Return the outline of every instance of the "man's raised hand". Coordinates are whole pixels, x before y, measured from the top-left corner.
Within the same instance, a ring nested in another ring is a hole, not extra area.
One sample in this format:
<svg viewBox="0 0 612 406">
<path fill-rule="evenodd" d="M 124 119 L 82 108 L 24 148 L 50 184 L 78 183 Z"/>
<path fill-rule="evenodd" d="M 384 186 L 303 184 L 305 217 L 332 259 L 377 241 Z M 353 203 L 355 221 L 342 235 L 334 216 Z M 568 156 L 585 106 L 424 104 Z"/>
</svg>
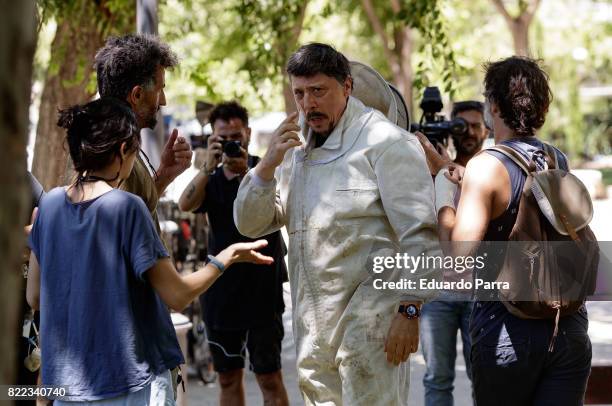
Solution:
<svg viewBox="0 0 612 406">
<path fill-rule="evenodd" d="M 178 135 L 178 130 L 174 129 L 165 145 L 161 155 L 161 162 L 158 171 L 158 182 L 164 187 L 162 188 L 158 187 L 158 192 L 163 192 L 166 186 L 170 183 L 179 175 L 191 166 L 192 151 L 190 145 L 184 137 Z"/>
<path fill-rule="evenodd" d="M 273 179 L 275 170 L 282 162 L 287 151 L 292 148 L 302 145 L 298 135 L 300 128 L 296 123 L 297 115 L 297 111 L 289 115 L 279 126 L 274 132 L 269 146 L 266 153 L 256 168 L 256 174 L 263 180 L 268 181 Z"/>
</svg>

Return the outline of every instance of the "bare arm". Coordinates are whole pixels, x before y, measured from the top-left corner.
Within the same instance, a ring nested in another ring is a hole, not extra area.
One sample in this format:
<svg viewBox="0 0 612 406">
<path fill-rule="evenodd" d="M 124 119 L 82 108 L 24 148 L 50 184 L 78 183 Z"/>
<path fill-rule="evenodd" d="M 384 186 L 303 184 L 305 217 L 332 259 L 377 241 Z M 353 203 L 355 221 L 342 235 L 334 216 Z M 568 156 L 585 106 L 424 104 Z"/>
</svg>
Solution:
<svg viewBox="0 0 612 406">
<path fill-rule="evenodd" d="M 188 211 L 190 212 L 196 210 L 203 202 L 206 196 L 206 186 L 209 180 L 209 171 L 205 165 L 188 185 L 180 197 L 179 202 L 179 207 L 181 211 Z"/>
<path fill-rule="evenodd" d="M 189 184 L 179 199 L 179 208 L 183 211 L 194 211 L 200 206 L 206 197 L 206 186 L 209 180 L 210 173 L 215 169 L 221 160 L 222 150 L 221 137 L 215 135 L 211 135 L 208 140 L 208 148 L 206 152 L 206 159 L 204 164 L 200 171 Z"/>
<path fill-rule="evenodd" d="M 485 152 L 476 156 L 469 161 L 464 173 L 459 175 L 456 180 L 463 178 L 461 185 L 461 194 L 457 210 L 447 205 L 438 210 L 438 235 L 441 241 L 481 241 L 485 234 L 490 220 L 502 214 L 510 201 L 510 181 L 509 176 L 502 163 L 494 157 Z M 423 146 L 431 173 L 435 176 L 448 165 L 452 163 L 435 149 L 423 134 L 415 133 Z M 458 252 L 453 252 L 452 255 L 463 255 Z"/>
<path fill-rule="evenodd" d="M 40 273 L 39 264 L 35 255 L 33 251 L 30 256 L 28 273 L 26 289 L 26 299 L 31 308 L 35 310 L 39 310 L 40 296 Z"/>
<path fill-rule="evenodd" d="M 196 298 L 210 287 L 221 274 L 220 270 L 212 264 L 208 264 L 196 272 L 185 276 L 178 275 L 170 259 L 165 258 L 160 260 L 146 273 L 150 283 L 160 296 L 164 303 L 174 310 L 180 312 Z M 231 272 L 230 266 L 237 262 L 249 262 L 261 264 L 271 264 L 274 260 L 255 251 L 267 246 L 267 240 L 260 240 L 255 242 L 233 244 L 215 257 L 224 264 L 227 272 Z"/>
<path fill-rule="evenodd" d="M 510 179 L 502 163 L 491 155 L 484 153 L 471 159 L 466 168 L 462 184 L 460 201 L 456 211 L 452 208 L 446 206 L 438 212 L 439 228 L 439 236 L 442 241 L 477 242 L 483 239 L 491 219 L 496 217 L 503 213 L 507 206 L 510 198 Z M 466 244 L 454 244 L 453 255 L 469 255 L 469 252 L 457 252 L 457 249 L 464 251 L 472 251 Z"/>
</svg>

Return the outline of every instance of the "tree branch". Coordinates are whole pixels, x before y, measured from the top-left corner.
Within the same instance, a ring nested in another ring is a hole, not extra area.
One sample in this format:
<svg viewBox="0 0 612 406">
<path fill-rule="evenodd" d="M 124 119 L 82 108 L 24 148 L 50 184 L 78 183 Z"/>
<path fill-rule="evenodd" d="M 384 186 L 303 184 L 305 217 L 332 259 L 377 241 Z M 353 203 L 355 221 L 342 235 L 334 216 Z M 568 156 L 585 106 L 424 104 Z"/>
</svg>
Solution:
<svg viewBox="0 0 612 406">
<path fill-rule="evenodd" d="M 387 57 L 392 64 L 397 64 L 397 59 L 389 45 L 389 40 L 380 19 L 376 14 L 371 0 L 362 0 L 362 4 L 365 12 L 374 30 L 379 36 L 383 43 L 383 49 Z"/>
<path fill-rule="evenodd" d="M 391 7 L 394 13 L 397 14 L 401 11 L 401 5 L 399 1 L 400 0 L 391 0 Z"/>
<path fill-rule="evenodd" d="M 540 3 L 541 3 L 541 0 L 535 0 L 531 2 L 530 2 L 525 14 L 524 20 L 528 26 L 531 22 L 536 13 Z"/>
<path fill-rule="evenodd" d="M 308 0 L 304 0 L 301 4 L 298 17 L 294 26 L 291 33 L 292 34 L 291 39 L 292 43 L 295 44 L 298 40 L 302 29 L 305 16 L 306 9 L 308 4 Z"/>
<path fill-rule="evenodd" d="M 496 8 L 510 26 L 514 21 L 514 18 L 510 15 L 504 5 L 502 0 L 491 0 L 491 1 Z"/>
</svg>

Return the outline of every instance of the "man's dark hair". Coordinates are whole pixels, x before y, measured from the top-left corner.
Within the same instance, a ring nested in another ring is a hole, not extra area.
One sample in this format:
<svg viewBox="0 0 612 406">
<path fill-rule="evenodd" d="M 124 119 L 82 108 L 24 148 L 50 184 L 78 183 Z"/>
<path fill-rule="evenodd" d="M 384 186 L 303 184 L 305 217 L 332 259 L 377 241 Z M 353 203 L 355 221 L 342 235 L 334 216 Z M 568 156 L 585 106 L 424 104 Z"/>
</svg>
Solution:
<svg viewBox="0 0 612 406">
<path fill-rule="evenodd" d="M 155 82 L 155 74 L 158 66 L 165 68 L 173 68 L 179 63 L 176 55 L 168 46 L 153 35 L 130 34 L 120 37 L 112 37 L 108 38 L 105 45 L 96 53 L 94 66 L 97 72 L 98 91 L 102 97 L 109 96 L 125 100 L 134 86 L 152 86 Z"/>
<path fill-rule="evenodd" d="M 211 125 L 214 129 L 215 122 L 220 119 L 221 120 L 228 122 L 233 118 L 237 118 L 241 120 L 245 126 L 248 126 L 248 112 L 246 108 L 242 106 L 236 101 L 230 101 L 217 104 L 211 112 L 209 118 Z"/>
<path fill-rule="evenodd" d="M 130 152 L 138 149 L 140 145 L 140 134 L 135 115 L 128 104 L 124 101 L 109 97 L 104 97 L 82 105 L 76 105 L 59 111 L 57 126 L 66 129 L 66 138 L 71 158 L 73 162 L 75 171 L 80 175 L 84 173 L 99 170 L 110 164 L 116 155 L 120 153 L 120 147 L 125 142 Z"/>
<path fill-rule="evenodd" d="M 548 109 L 552 99 L 552 94 L 548 82 L 548 75 L 542 70 L 537 61 L 526 57 L 513 56 L 496 62 L 487 64 L 485 78 L 485 96 L 490 102 L 494 102 L 500 110 L 500 116 L 508 127 L 514 131 L 517 136 L 533 136 L 536 130 L 543 126 Z"/>
<path fill-rule="evenodd" d="M 454 102 L 451 114 L 451 118 L 455 119 L 454 118 L 460 113 L 468 111 L 476 111 L 480 113 L 484 118 L 484 104 L 479 101 L 469 100 L 467 101 Z"/>
<path fill-rule="evenodd" d="M 322 73 L 328 76 L 333 77 L 340 83 L 344 84 L 346 78 L 350 76 L 349 60 L 341 53 L 335 50 L 332 46 L 321 43 L 311 43 L 302 46 L 289 58 L 286 68 L 287 73 L 291 76 L 311 77 L 317 74 Z"/>
</svg>

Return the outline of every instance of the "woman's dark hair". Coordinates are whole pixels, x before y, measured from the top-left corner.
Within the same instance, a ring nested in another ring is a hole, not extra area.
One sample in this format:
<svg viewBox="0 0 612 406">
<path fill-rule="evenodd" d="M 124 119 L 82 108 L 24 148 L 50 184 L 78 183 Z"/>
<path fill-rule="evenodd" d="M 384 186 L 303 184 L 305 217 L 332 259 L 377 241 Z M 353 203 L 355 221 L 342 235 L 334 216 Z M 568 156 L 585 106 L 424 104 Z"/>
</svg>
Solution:
<svg viewBox="0 0 612 406">
<path fill-rule="evenodd" d="M 537 61 L 526 57 L 513 56 L 496 62 L 487 64 L 485 78 L 485 97 L 496 104 L 500 111 L 500 116 L 506 125 L 519 136 L 531 136 L 535 134 L 536 130 L 542 127 L 552 99 L 552 93 L 548 83 L 548 75 L 542 70 Z"/>
<path fill-rule="evenodd" d="M 110 164 L 117 154 L 119 154 L 122 143 L 126 143 L 128 151 L 136 151 L 140 145 L 140 134 L 134 113 L 126 103 L 114 98 L 106 97 L 81 105 L 76 105 L 59 111 L 57 125 L 67 130 L 67 143 L 69 147 L 69 151 L 75 170 L 79 176 L 78 180 L 82 179 L 84 173 L 99 170 Z"/>
<path fill-rule="evenodd" d="M 350 68 L 348 59 L 341 53 L 335 50 L 332 46 L 321 43 L 310 43 L 300 47 L 295 53 L 291 55 L 287 63 L 286 70 L 290 76 L 307 77 L 311 77 L 320 73 L 333 77 L 341 84 L 344 84 L 346 78 L 350 76 Z"/>
</svg>

